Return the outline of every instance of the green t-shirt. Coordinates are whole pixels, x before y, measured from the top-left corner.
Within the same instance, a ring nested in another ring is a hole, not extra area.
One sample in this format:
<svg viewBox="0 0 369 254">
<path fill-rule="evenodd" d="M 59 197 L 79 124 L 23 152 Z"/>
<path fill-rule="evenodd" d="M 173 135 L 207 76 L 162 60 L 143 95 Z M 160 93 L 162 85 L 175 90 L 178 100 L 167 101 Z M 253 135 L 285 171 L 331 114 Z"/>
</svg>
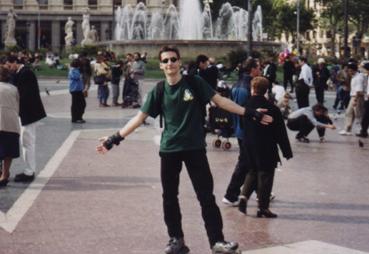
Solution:
<svg viewBox="0 0 369 254">
<path fill-rule="evenodd" d="M 164 129 L 161 140 L 160 149 L 161 152 L 172 152 L 201 149 L 206 147 L 203 124 L 203 120 L 204 116 L 202 111 L 205 104 L 208 103 L 215 94 L 215 91 L 211 88 L 209 84 L 199 77 L 195 75 L 194 80 L 197 82 L 191 86 L 197 85 L 198 87 L 195 92 L 183 77 L 177 84 L 171 86 L 165 81 L 162 107 L 164 123 Z M 160 108 L 158 110 L 156 100 L 157 94 L 156 95 L 156 86 L 149 92 L 145 104 L 142 106 L 141 111 L 156 119 L 159 114 Z"/>
</svg>

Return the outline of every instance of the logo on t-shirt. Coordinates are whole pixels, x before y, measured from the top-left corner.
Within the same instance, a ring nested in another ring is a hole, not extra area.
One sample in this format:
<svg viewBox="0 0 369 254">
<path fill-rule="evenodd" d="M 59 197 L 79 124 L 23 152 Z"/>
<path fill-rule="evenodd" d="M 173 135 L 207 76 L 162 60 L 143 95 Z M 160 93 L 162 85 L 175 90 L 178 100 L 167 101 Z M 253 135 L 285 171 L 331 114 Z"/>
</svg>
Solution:
<svg viewBox="0 0 369 254">
<path fill-rule="evenodd" d="M 184 95 L 183 100 L 186 101 L 190 101 L 194 99 L 194 98 L 190 90 L 188 89 L 187 88 L 184 92 Z"/>
</svg>

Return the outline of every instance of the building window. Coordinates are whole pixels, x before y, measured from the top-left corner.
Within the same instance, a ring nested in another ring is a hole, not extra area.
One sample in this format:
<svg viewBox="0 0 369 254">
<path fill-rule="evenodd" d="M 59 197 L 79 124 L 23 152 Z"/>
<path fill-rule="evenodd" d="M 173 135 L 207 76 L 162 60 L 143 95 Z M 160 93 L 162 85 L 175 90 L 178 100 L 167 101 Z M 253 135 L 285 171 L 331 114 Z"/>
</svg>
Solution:
<svg viewBox="0 0 369 254">
<path fill-rule="evenodd" d="M 14 7 L 14 9 L 23 9 L 23 7 L 24 1 L 22 0 L 15 0 L 13 1 Z"/>
<path fill-rule="evenodd" d="M 48 0 L 38 0 L 40 10 L 41 9 L 48 9 Z"/>
<path fill-rule="evenodd" d="M 73 0 L 64 0 L 64 8 L 65 10 L 69 10 L 73 9 Z"/>
<path fill-rule="evenodd" d="M 88 0 L 88 7 L 91 9 L 95 9 L 96 10 L 98 5 L 97 2 L 97 0 Z"/>
</svg>

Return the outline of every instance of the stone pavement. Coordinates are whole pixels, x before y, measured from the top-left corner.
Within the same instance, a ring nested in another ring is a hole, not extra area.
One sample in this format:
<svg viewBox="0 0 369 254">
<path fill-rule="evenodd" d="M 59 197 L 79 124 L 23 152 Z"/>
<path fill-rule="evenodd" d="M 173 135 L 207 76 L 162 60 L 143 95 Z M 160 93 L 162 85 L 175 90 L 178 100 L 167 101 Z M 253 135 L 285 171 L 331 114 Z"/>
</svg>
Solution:
<svg viewBox="0 0 369 254">
<path fill-rule="evenodd" d="M 161 253 L 168 239 L 162 217 L 161 190 L 159 168 L 158 145 L 160 134 L 157 121 L 149 120 L 150 125 L 141 127 L 119 146 L 104 156 L 95 153 L 98 137 L 111 134 L 135 114 L 137 110 L 116 108 L 98 108 L 96 97 L 96 88 L 92 90 L 87 102 L 86 125 L 70 124 L 70 95 L 66 92 L 66 81 L 46 80 L 40 82 L 41 91 L 48 90 L 50 95 L 43 92 L 42 97 L 49 117 L 42 121 L 37 131 L 37 154 L 38 176 L 32 184 L 26 185 L 10 182 L 7 188 L 0 190 L 0 254 L 26 254 L 103 253 L 152 254 Z M 236 142 L 232 139 L 234 146 L 229 152 L 210 147 L 214 136 L 208 136 L 208 154 L 215 181 L 215 192 L 224 220 L 224 230 L 227 239 L 239 242 L 245 254 L 343 254 L 358 254 L 369 253 L 369 207 L 368 140 L 364 149 L 359 149 L 356 137 L 340 137 L 336 131 L 327 131 L 327 143 L 319 144 L 316 132 L 310 134 L 311 144 L 295 143 L 294 134 L 289 133 L 295 157 L 278 168 L 273 192 L 278 196 L 270 208 L 280 216 L 274 220 L 256 218 L 256 202 L 254 196 L 249 203 L 248 216 L 241 215 L 237 209 L 226 207 L 220 202 L 234 167 L 238 153 Z M 184 169 L 180 189 L 180 199 L 186 240 L 193 254 L 210 253 L 198 203 L 187 174 Z M 22 159 L 14 160 L 11 179 L 24 167 Z M 155 81 L 145 81 L 145 92 L 154 85 Z M 327 105 L 332 105 L 332 93 L 327 97 Z M 342 117 L 335 120 L 338 126 L 343 126 Z"/>
</svg>

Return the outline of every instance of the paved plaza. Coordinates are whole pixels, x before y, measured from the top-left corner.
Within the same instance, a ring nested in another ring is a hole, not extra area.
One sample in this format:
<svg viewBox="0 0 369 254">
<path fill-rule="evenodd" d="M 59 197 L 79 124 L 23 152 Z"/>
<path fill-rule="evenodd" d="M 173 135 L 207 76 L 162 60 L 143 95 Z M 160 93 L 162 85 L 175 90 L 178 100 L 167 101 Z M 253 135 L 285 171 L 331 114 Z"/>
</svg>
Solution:
<svg viewBox="0 0 369 254">
<path fill-rule="evenodd" d="M 98 108 L 95 86 L 89 94 L 85 117 L 86 125 L 70 124 L 70 99 L 66 80 L 45 79 L 40 81 L 42 97 L 48 115 L 37 128 L 37 154 L 38 176 L 30 186 L 12 181 L 15 174 L 20 172 L 24 166 L 22 159 L 15 160 L 11 170 L 11 180 L 6 188 L 0 190 L 0 254 L 113 254 L 117 253 L 132 254 L 160 254 L 168 240 L 163 218 L 158 153 L 159 149 L 160 131 L 157 120 L 149 119 L 149 124 L 139 128 L 120 145 L 105 155 L 99 155 L 94 151 L 99 137 L 112 134 L 136 113 L 135 109 L 107 108 Z M 292 160 L 286 161 L 277 169 L 273 191 L 276 197 L 271 206 L 271 210 L 280 216 L 276 219 L 256 219 L 256 202 L 253 196 L 249 202 L 248 215 L 244 216 L 235 208 L 226 207 L 221 201 L 238 156 L 238 151 L 235 138 L 230 139 L 234 146 L 229 152 L 211 147 L 214 136 L 208 135 L 208 155 L 215 182 L 215 194 L 223 216 L 226 239 L 239 242 L 243 254 L 369 254 L 369 169 L 368 165 L 369 141 L 365 140 L 364 148 L 358 148 L 356 137 L 339 136 L 336 131 L 327 130 L 327 143 L 320 144 L 315 131 L 310 134 L 311 144 L 297 143 L 294 139 L 294 133 L 289 133 L 294 156 Z M 210 253 L 200 209 L 186 171 L 183 170 L 180 188 L 180 202 L 182 210 L 185 239 L 193 254 Z M 155 85 L 156 81 L 146 80 L 143 87 L 146 92 Z M 327 93 L 327 106 L 331 107 L 334 93 Z M 339 116 L 334 122 L 339 128 L 343 126 L 343 117 Z M 311 91 L 311 102 L 315 94 Z"/>
</svg>

